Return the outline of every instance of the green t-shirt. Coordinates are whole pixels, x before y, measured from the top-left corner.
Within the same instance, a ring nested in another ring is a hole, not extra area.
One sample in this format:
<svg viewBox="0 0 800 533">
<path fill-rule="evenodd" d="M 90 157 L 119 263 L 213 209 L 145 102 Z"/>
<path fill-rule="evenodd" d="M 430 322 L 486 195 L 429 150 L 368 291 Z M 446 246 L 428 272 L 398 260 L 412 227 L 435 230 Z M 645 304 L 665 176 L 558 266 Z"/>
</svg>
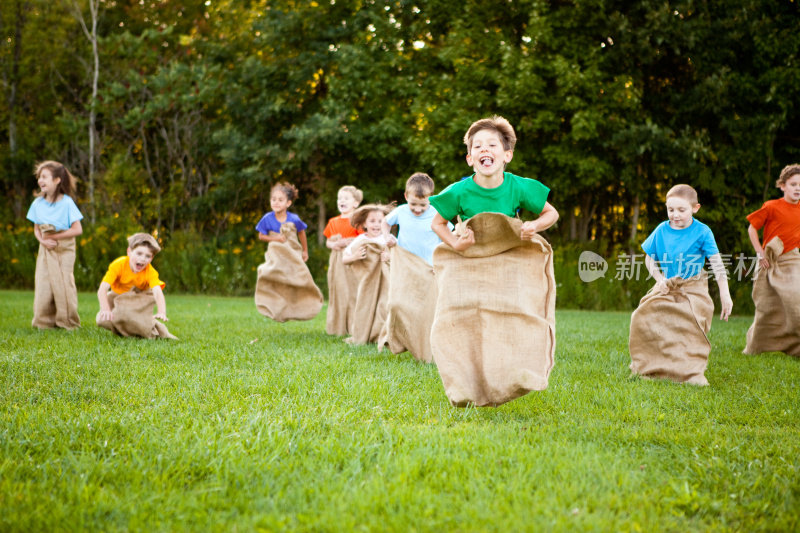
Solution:
<svg viewBox="0 0 800 533">
<path fill-rule="evenodd" d="M 487 212 L 501 213 L 511 217 L 516 216 L 518 208 L 524 208 L 538 215 L 542 211 L 547 200 L 550 189 L 536 180 L 518 176 L 504 171 L 504 181 L 499 187 L 489 189 L 477 185 L 473 179 L 474 175 L 452 184 L 440 193 L 430 197 L 430 203 L 442 217 L 448 220 L 453 220 L 458 214 L 464 221 L 480 213 Z"/>
</svg>

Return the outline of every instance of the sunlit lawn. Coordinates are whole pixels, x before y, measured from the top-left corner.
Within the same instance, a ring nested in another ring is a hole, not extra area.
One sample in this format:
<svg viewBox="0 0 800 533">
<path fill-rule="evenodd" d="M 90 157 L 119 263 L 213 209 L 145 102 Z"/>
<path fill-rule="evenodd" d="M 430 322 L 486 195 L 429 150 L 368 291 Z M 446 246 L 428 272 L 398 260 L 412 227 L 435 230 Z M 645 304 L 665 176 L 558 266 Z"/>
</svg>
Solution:
<svg viewBox="0 0 800 533">
<path fill-rule="evenodd" d="M 459 409 L 449 407 L 435 367 L 415 363 L 410 355 L 378 354 L 374 347 L 351 347 L 324 333 L 324 314 L 307 323 L 276 324 L 257 314 L 252 299 L 168 295 L 169 326 L 180 342 L 119 339 L 93 325 L 96 302 L 93 294 L 79 295 L 84 326 L 75 332 L 31 330 L 32 293 L 2 291 L 0 303 L 0 531 L 146 530 L 151 531 L 353 530 L 496 531 L 667 531 L 748 530 L 797 531 L 800 527 L 800 360 L 779 354 L 741 356 L 748 317 L 713 323 L 708 389 L 629 378 L 627 344 L 629 314 L 558 311 L 556 363 L 548 389 L 497 408 Z"/>
</svg>

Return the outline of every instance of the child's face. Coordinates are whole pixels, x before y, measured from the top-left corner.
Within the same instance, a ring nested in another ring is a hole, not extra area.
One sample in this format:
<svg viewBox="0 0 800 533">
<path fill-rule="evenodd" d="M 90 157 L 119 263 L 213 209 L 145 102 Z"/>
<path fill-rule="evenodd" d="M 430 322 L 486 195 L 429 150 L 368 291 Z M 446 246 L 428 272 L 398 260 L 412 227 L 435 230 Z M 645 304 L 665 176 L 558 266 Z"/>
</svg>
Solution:
<svg viewBox="0 0 800 533">
<path fill-rule="evenodd" d="M 270 200 L 270 205 L 272 210 L 277 213 L 283 213 L 291 206 L 292 202 L 288 198 L 284 191 L 278 188 L 272 189 Z"/>
<path fill-rule="evenodd" d="M 383 211 L 373 210 L 368 215 L 365 222 L 364 229 L 367 236 L 373 238 L 380 236 L 382 233 L 382 224 L 385 219 Z"/>
<path fill-rule="evenodd" d="M 488 176 L 496 174 L 503 171 L 507 163 L 511 161 L 513 154 L 513 150 L 505 150 L 501 137 L 496 131 L 488 129 L 477 131 L 472 140 L 472 145 L 466 158 L 469 165 L 472 166 L 477 174 Z"/>
<path fill-rule="evenodd" d="M 339 191 L 337 197 L 337 206 L 341 214 L 348 214 L 352 212 L 358 205 L 358 203 L 354 197 L 350 192 L 346 191 Z"/>
<path fill-rule="evenodd" d="M 152 262 L 154 255 L 151 249 L 147 246 L 141 245 L 133 249 L 129 248 L 127 249 L 127 253 L 129 260 L 131 270 L 135 273 L 138 273 L 142 271 Z"/>
<path fill-rule="evenodd" d="M 60 178 L 54 178 L 50 170 L 46 168 L 41 170 L 37 181 L 41 191 L 45 197 L 52 197 L 57 194 L 58 186 L 61 180 Z"/>
<path fill-rule="evenodd" d="M 796 174 L 789 177 L 784 184 L 779 187 L 784 193 L 784 200 L 793 204 L 797 204 L 800 199 L 800 174 Z"/>
<path fill-rule="evenodd" d="M 408 204 L 409 208 L 414 215 L 418 217 L 425 213 L 429 207 L 430 203 L 429 201 L 429 197 L 421 197 L 411 194 L 406 193 L 405 198 Z"/>
<path fill-rule="evenodd" d="M 699 204 L 692 205 L 688 200 L 676 196 L 672 196 L 666 200 L 666 204 L 670 226 L 674 229 L 684 229 L 691 225 L 693 214 L 699 210 L 700 206 Z"/>
</svg>

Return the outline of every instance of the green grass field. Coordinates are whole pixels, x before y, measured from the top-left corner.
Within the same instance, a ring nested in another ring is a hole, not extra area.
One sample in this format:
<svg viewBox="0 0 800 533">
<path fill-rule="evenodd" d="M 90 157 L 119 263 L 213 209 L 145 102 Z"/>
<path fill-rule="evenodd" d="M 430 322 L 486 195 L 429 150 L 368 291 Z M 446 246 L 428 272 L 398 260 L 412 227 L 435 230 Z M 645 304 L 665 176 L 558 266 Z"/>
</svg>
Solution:
<svg viewBox="0 0 800 533">
<path fill-rule="evenodd" d="M 73 332 L 32 330 L 32 292 L 1 291 L 0 308 L 0 531 L 246 531 L 267 530 L 344 531 L 716 531 L 798 531 L 800 522 L 800 360 L 776 353 L 755 357 L 740 355 L 750 318 L 740 317 L 713 325 L 707 389 L 630 378 L 627 347 L 629 313 L 558 311 L 556 363 L 548 388 L 497 408 L 459 409 L 449 406 L 435 367 L 414 362 L 410 354 L 378 354 L 374 347 L 352 347 L 324 333 L 324 313 L 311 322 L 276 324 L 258 314 L 251 299 L 168 295 L 169 326 L 180 342 L 120 339 L 94 325 L 95 295 L 80 294 L 81 329 Z"/>
</svg>

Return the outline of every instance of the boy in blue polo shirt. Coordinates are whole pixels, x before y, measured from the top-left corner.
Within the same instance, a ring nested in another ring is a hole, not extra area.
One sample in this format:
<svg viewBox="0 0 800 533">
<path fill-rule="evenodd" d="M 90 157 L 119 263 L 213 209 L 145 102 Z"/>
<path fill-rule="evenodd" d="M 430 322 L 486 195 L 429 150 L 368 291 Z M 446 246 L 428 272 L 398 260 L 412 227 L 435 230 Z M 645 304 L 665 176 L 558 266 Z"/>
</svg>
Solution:
<svg viewBox="0 0 800 533">
<path fill-rule="evenodd" d="M 392 226 L 398 225 L 398 245 L 421 258 L 431 265 L 433 250 L 442 240 L 432 231 L 431 224 L 437 211 L 431 207 L 429 199 L 434 189 L 434 182 L 426 173 L 415 173 L 407 180 L 404 194 L 407 204 L 400 205 L 385 217 L 385 229 L 387 233 Z"/>
</svg>

